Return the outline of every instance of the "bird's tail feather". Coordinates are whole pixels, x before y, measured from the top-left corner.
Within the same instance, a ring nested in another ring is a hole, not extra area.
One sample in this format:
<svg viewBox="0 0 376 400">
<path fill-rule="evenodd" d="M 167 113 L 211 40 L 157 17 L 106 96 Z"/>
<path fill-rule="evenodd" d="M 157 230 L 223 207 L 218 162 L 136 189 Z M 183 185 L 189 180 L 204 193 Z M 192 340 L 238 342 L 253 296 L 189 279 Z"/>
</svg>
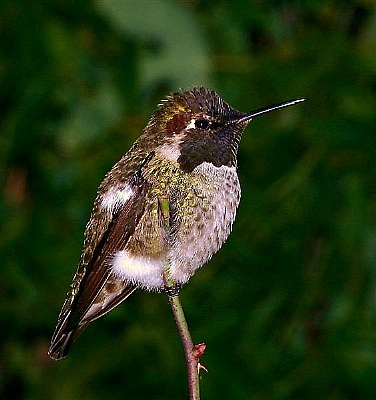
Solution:
<svg viewBox="0 0 376 400">
<path fill-rule="evenodd" d="M 60 329 L 60 332 L 57 332 L 53 335 L 48 353 L 49 357 L 55 360 L 59 360 L 67 356 L 67 355 L 74 340 L 82 333 L 84 329 L 87 325 L 87 322 L 82 324 L 78 325 L 78 327 L 70 331 L 66 332 L 62 332 L 62 329 Z"/>
</svg>

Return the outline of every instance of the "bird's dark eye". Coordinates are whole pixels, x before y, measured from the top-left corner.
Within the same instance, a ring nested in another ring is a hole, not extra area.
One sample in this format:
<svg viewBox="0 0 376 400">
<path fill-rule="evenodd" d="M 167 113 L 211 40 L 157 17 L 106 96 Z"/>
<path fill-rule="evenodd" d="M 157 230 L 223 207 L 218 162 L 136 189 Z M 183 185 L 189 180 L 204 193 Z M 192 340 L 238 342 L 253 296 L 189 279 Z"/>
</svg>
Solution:
<svg viewBox="0 0 376 400">
<path fill-rule="evenodd" d="M 200 120 L 195 121 L 195 128 L 200 129 L 208 129 L 210 125 L 210 122 L 208 120 L 204 119 L 198 119 Z"/>
</svg>

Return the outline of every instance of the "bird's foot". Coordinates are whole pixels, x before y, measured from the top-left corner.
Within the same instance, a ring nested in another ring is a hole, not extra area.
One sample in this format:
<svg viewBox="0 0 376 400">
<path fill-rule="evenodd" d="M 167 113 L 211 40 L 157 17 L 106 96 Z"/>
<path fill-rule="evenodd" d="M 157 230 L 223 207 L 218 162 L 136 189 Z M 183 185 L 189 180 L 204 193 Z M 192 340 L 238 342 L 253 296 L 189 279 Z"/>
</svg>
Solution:
<svg viewBox="0 0 376 400">
<path fill-rule="evenodd" d="M 180 292 L 181 286 L 181 284 L 177 283 L 172 284 L 174 285 L 169 286 L 165 285 L 164 290 L 167 295 L 171 297 L 178 296 Z"/>
</svg>

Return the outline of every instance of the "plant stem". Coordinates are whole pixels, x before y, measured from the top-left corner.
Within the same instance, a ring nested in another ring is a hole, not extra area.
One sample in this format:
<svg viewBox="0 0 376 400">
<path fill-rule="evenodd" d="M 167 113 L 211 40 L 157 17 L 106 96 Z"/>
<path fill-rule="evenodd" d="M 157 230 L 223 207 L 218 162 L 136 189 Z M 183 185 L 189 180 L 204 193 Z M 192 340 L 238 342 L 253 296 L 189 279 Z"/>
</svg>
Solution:
<svg viewBox="0 0 376 400">
<path fill-rule="evenodd" d="M 198 363 L 198 358 L 195 353 L 195 347 L 192 341 L 190 333 L 183 309 L 180 302 L 178 295 L 174 296 L 169 295 L 168 298 L 174 317 L 181 339 L 184 349 L 187 367 L 188 380 L 189 396 L 190 400 L 200 400 L 199 386 Z"/>
</svg>

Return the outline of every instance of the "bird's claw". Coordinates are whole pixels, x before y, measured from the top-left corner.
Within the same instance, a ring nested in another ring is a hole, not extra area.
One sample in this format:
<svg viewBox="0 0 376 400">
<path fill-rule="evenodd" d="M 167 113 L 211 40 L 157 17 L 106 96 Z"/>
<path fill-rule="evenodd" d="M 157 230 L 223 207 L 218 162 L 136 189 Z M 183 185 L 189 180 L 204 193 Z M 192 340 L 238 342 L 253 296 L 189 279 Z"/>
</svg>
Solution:
<svg viewBox="0 0 376 400">
<path fill-rule="evenodd" d="M 171 286 L 165 286 L 164 289 L 165 293 L 169 296 L 171 297 L 178 296 L 180 292 L 181 286 L 181 284 L 176 283 Z"/>
</svg>

